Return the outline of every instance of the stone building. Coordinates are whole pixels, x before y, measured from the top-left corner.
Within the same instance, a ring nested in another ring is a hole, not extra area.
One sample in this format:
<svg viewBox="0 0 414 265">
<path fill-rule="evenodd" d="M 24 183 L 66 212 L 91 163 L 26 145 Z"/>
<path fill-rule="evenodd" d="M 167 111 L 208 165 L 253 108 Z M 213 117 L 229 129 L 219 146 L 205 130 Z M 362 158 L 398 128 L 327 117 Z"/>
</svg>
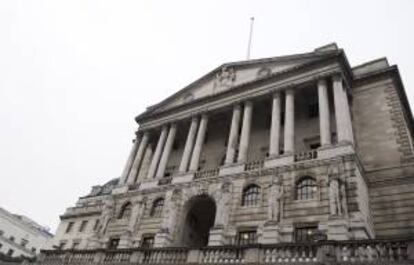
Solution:
<svg viewBox="0 0 414 265">
<path fill-rule="evenodd" d="M 11 213 L 5 209 L 0 207 L 0 264 L 2 255 L 9 257 L 33 257 L 40 253 L 40 249 L 50 248 L 52 242 L 53 236 L 45 227 L 41 226 L 27 217 Z"/>
<path fill-rule="evenodd" d="M 178 247 L 198 248 L 208 246 L 314 242 L 318 240 L 333 240 L 340 241 L 400 238 L 414 235 L 414 187 L 413 118 L 397 66 L 389 65 L 385 57 L 354 67 L 350 66 L 344 51 L 331 43 L 308 53 L 230 63 L 224 64 L 157 104 L 149 107 L 135 119 L 139 127 L 121 177 L 101 186 L 93 187 L 92 192 L 79 200 L 75 207 L 68 208 L 62 216 L 54 243 L 62 249 Z"/>
</svg>

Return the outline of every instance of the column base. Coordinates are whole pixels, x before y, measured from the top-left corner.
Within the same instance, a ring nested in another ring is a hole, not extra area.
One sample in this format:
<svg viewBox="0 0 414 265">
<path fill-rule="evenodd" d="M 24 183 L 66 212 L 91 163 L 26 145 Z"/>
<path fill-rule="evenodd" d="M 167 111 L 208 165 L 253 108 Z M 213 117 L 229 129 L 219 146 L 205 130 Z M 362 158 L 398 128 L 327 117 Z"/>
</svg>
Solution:
<svg viewBox="0 0 414 265">
<path fill-rule="evenodd" d="M 261 244 L 274 244 L 279 243 L 281 242 L 280 229 L 278 222 L 274 221 L 269 221 L 263 225 L 263 232 L 262 237 L 260 241 Z"/>
<path fill-rule="evenodd" d="M 194 173 L 192 172 L 188 172 L 186 173 L 181 173 L 180 175 L 174 176 L 173 175 L 172 182 L 174 184 L 178 183 L 182 183 L 191 182 L 194 178 Z"/>
<path fill-rule="evenodd" d="M 218 227 L 214 227 L 210 229 L 209 239 L 208 244 L 208 246 L 221 246 L 226 244 L 227 242 L 225 235 L 224 228 L 225 227 L 222 226 Z"/>
<path fill-rule="evenodd" d="M 244 171 L 245 167 L 245 163 L 236 163 L 232 164 L 223 166 L 219 169 L 219 176 L 230 175 L 240 173 Z"/>
<path fill-rule="evenodd" d="M 167 247 L 171 245 L 172 241 L 172 240 L 171 236 L 169 232 L 165 230 L 159 230 L 161 231 L 157 233 L 154 240 L 154 247 L 156 248 Z"/>
<path fill-rule="evenodd" d="M 119 243 L 118 248 L 122 249 L 129 248 L 132 246 L 131 233 L 129 232 L 127 232 L 123 234 L 120 238 L 120 239 Z"/>
<path fill-rule="evenodd" d="M 270 157 L 265 160 L 264 165 L 265 168 L 270 168 L 275 167 L 282 166 L 286 165 L 291 164 L 294 162 L 294 158 L 293 154 L 284 154 L 282 155 L 277 156 L 273 157 Z"/>
<path fill-rule="evenodd" d="M 350 239 L 349 228 L 349 224 L 348 220 L 347 220 L 342 217 L 331 217 L 327 222 L 326 226 L 327 228 L 327 239 L 330 240 L 346 240 Z"/>
</svg>

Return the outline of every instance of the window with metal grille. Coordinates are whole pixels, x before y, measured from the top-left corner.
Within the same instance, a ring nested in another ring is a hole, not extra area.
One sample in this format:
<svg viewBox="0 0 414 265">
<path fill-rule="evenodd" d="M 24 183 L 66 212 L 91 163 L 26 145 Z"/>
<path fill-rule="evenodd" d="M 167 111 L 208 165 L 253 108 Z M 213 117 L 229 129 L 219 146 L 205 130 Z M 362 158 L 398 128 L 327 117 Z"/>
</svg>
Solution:
<svg viewBox="0 0 414 265">
<path fill-rule="evenodd" d="M 154 244 L 154 235 L 147 235 L 143 236 L 141 244 L 142 249 L 143 248 L 152 248 Z"/>
<path fill-rule="evenodd" d="M 295 228 L 295 241 L 298 242 L 309 242 L 313 241 L 313 236 L 317 230 L 317 226 L 307 226 L 303 227 L 299 227 Z"/>
<path fill-rule="evenodd" d="M 93 231 L 96 231 L 98 229 L 100 221 L 98 220 L 100 219 L 96 219 L 95 222 L 93 229 Z"/>
<path fill-rule="evenodd" d="M 306 176 L 302 178 L 297 182 L 296 191 L 296 199 L 299 200 L 306 200 L 315 198 L 317 187 L 316 182 L 312 177 Z"/>
<path fill-rule="evenodd" d="M 248 245 L 257 243 L 257 235 L 256 230 L 250 230 L 246 231 L 241 231 L 238 233 L 237 240 L 237 244 L 240 245 Z"/>
<path fill-rule="evenodd" d="M 248 186 L 243 190 L 242 199 L 242 206 L 244 206 L 257 205 L 259 202 L 260 191 L 260 187 L 254 184 Z"/>
<path fill-rule="evenodd" d="M 118 219 L 129 219 L 129 218 L 131 215 L 132 210 L 132 206 L 130 202 L 125 203 L 123 206 L 122 206 L 119 214 Z"/>
<path fill-rule="evenodd" d="M 151 217 L 160 217 L 162 214 L 162 212 L 164 204 L 164 199 L 162 198 L 158 198 L 160 199 L 155 200 L 152 207 L 150 214 Z"/>
<path fill-rule="evenodd" d="M 308 117 L 310 118 L 314 118 L 319 116 L 319 106 L 317 102 L 316 103 L 312 103 L 308 105 Z"/>
</svg>

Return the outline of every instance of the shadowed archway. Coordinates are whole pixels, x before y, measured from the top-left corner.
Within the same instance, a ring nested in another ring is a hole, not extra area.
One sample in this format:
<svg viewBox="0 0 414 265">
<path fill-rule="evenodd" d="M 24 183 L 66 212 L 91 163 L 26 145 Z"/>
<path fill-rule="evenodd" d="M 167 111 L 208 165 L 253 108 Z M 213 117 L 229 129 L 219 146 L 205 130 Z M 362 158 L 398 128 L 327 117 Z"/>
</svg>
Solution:
<svg viewBox="0 0 414 265">
<path fill-rule="evenodd" d="M 185 205 L 181 228 L 180 231 L 179 242 L 177 242 L 177 246 L 194 247 L 200 247 L 207 246 L 208 242 L 210 229 L 214 224 L 216 212 L 216 206 L 215 202 L 212 198 L 207 195 L 199 195 L 190 199 Z"/>
</svg>

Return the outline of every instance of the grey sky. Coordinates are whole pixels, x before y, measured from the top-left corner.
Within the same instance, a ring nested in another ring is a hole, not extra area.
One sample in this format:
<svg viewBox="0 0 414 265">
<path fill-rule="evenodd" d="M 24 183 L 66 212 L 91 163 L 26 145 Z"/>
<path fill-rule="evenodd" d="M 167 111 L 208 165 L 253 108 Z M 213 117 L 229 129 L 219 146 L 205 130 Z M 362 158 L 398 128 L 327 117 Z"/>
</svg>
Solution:
<svg viewBox="0 0 414 265">
<path fill-rule="evenodd" d="M 128 155 L 136 126 L 133 118 L 147 106 L 156 103 L 222 63 L 245 59 L 250 16 L 256 16 L 251 58 L 269 57 L 310 51 L 314 48 L 334 41 L 345 50 L 352 65 L 386 56 L 392 64 L 399 65 L 409 100 L 413 103 L 414 89 L 414 59 L 413 50 L 414 1 L 332 1 L 257 1 L 212 1 L 155 1 L 106 1 L 102 0 L 38 1 L 2 0 L 0 7 L 0 205 L 13 212 L 27 215 L 42 224 L 50 226 L 54 231 L 65 208 L 74 204 L 78 196 L 85 195 L 93 184 L 101 184 L 120 174 Z"/>
</svg>

